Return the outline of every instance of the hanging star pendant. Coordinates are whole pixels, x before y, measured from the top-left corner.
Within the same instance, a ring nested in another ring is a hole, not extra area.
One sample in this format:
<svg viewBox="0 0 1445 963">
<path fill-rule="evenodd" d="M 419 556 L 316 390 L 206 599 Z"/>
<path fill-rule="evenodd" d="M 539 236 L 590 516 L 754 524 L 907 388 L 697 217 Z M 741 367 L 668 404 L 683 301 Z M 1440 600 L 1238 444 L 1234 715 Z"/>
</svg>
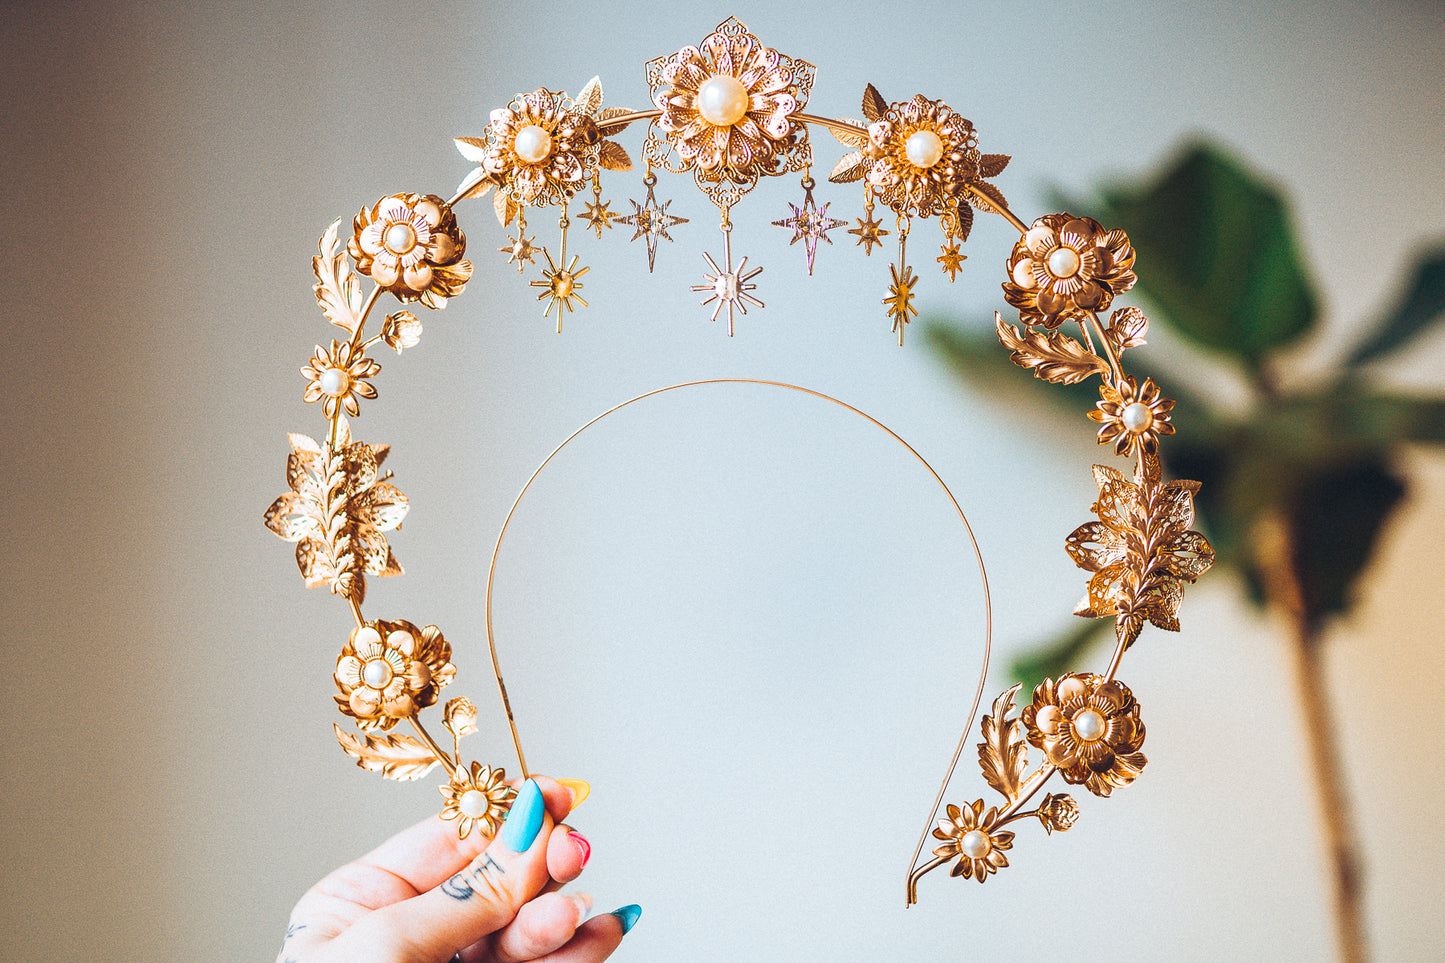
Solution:
<svg viewBox="0 0 1445 963">
<path fill-rule="evenodd" d="M 618 222 L 632 225 L 636 231 L 630 240 L 634 241 L 645 236 L 648 254 L 649 272 L 654 270 L 658 239 L 673 240 L 668 233 L 668 228 L 685 222 L 689 219 L 667 214 L 667 209 L 671 202 L 670 200 L 659 205 L 656 200 L 653 187 L 649 185 L 645 202 L 630 201 L 634 208 L 634 215 L 617 217 Z"/>
<path fill-rule="evenodd" d="M 618 214 L 609 210 L 609 202 L 602 200 L 599 195 L 594 202 L 587 203 L 582 218 L 589 228 L 593 229 L 600 240 L 605 229 L 612 229 L 612 220 L 621 219 Z"/>
<path fill-rule="evenodd" d="M 805 187 L 805 200 L 801 206 L 788 203 L 793 212 L 792 217 L 771 222 L 776 226 L 793 229 L 794 233 L 789 246 L 802 239 L 805 243 L 809 276 L 813 274 L 816 251 L 820 239 L 831 245 L 832 241 L 826 235 L 827 231 L 844 225 L 846 221 L 827 217 L 829 204 L 825 203 L 821 209 L 816 206 L 811 189 Z"/>
<path fill-rule="evenodd" d="M 725 231 L 725 268 L 720 268 L 710 254 L 704 253 L 704 257 L 713 272 L 705 275 L 706 283 L 692 286 L 692 291 L 710 294 L 702 303 L 703 307 L 716 302 L 710 321 L 716 321 L 725 306 L 728 314 L 728 336 L 734 336 L 734 310 L 739 310 L 746 316 L 748 303 L 758 307 L 765 307 L 764 303 L 749 293 L 758 287 L 749 281 L 763 271 L 763 267 L 756 267 L 750 271 L 746 271 L 747 257 L 743 258 L 737 269 L 733 270 L 730 237 Z"/>
<path fill-rule="evenodd" d="M 496 249 L 501 253 L 508 254 L 508 264 L 516 264 L 518 273 L 524 273 L 524 264 L 532 264 L 534 256 L 540 249 L 532 245 L 532 238 L 526 237 L 524 231 L 520 230 L 515 238 L 508 235 L 511 243 L 507 246 Z"/>
<path fill-rule="evenodd" d="M 554 262 L 549 250 L 544 248 L 542 252 L 547 259 L 548 267 L 543 273 L 543 279 L 530 282 L 531 286 L 544 289 L 538 296 L 539 301 L 551 298 L 542 317 L 549 316 L 553 307 L 557 307 L 557 329 L 560 334 L 563 308 L 569 313 L 574 310 L 573 302 L 587 308 L 588 302 L 577 293 L 583 286 L 579 279 L 589 271 L 590 267 L 577 268 L 579 257 L 574 255 L 564 269 Z M 565 251 L 561 260 L 566 261 Z"/>
<path fill-rule="evenodd" d="M 851 229 L 847 232 L 858 237 L 857 244 L 865 247 L 865 256 L 871 256 L 872 247 L 881 245 L 881 238 L 890 234 L 891 232 L 881 229 L 881 221 L 872 217 L 871 213 L 867 213 L 866 218 L 858 219 L 856 228 Z"/>
<path fill-rule="evenodd" d="M 901 269 L 896 265 L 890 265 L 892 282 L 889 294 L 881 303 L 889 308 L 888 313 L 893 319 L 893 329 L 898 335 L 900 347 L 903 343 L 905 326 L 919 313 L 913 303 L 913 287 L 917 279 L 911 267 L 905 266 Z"/>
<path fill-rule="evenodd" d="M 949 276 L 951 282 L 956 280 L 956 274 L 961 268 L 962 261 L 966 259 L 966 255 L 962 255 L 959 250 L 959 243 L 955 241 L 941 247 L 942 254 L 935 260 L 942 266 L 941 270 Z"/>
</svg>

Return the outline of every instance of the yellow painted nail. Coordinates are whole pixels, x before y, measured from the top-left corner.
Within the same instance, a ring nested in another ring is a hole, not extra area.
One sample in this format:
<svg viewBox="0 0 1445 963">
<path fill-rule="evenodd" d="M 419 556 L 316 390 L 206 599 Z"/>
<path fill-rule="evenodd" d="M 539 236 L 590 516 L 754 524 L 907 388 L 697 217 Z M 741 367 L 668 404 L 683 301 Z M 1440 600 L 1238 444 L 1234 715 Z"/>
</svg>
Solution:
<svg viewBox="0 0 1445 963">
<path fill-rule="evenodd" d="M 589 797 L 591 790 L 590 784 L 583 780 L 562 778 L 556 780 L 559 784 L 567 788 L 572 796 L 572 809 L 574 810 L 578 807 Z"/>
</svg>

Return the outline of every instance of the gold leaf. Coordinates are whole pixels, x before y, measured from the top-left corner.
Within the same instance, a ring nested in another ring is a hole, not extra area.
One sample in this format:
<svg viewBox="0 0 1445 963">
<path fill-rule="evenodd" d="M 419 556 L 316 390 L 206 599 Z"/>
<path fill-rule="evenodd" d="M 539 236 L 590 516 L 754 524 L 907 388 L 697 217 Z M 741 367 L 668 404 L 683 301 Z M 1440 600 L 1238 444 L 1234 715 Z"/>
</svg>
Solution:
<svg viewBox="0 0 1445 963">
<path fill-rule="evenodd" d="M 1033 368 L 1036 376 L 1049 382 L 1061 384 L 1075 384 L 1095 374 L 1107 375 L 1108 368 L 1105 362 L 1078 341 L 1058 331 L 1040 332 L 1029 330 L 1022 334 L 1012 325 L 1005 324 L 1000 314 L 996 311 L 996 326 L 1000 342 L 1011 352 L 1011 360 L 1020 367 Z"/>
<path fill-rule="evenodd" d="M 874 85 L 868 84 L 865 90 L 862 102 L 862 112 L 869 122 L 876 122 L 882 118 L 889 108 L 887 103 Z"/>
<path fill-rule="evenodd" d="M 264 519 L 267 528 L 288 542 L 297 542 L 304 538 L 320 535 L 322 528 L 319 507 L 313 499 L 291 491 L 279 496 L 265 512 Z"/>
<path fill-rule="evenodd" d="M 960 243 L 966 242 L 970 234 L 974 221 L 973 208 L 967 204 L 960 204 L 957 209 L 957 223 L 958 239 Z"/>
<path fill-rule="evenodd" d="M 595 119 L 600 127 L 605 127 L 608 134 L 616 134 L 630 126 L 630 122 L 619 125 L 615 125 L 607 123 L 614 118 L 633 113 L 631 109 L 619 107 L 609 107 L 598 112 Z"/>
<path fill-rule="evenodd" d="M 485 162 L 488 146 L 485 139 L 476 137 L 456 137 L 454 142 L 463 157 L 475 164 L 481 165 Z"/>
<path fill-rule="evenodd" d="M 990 178 L 996 176 L 1006 168 L 1011 159 L 1011 155 L 995 154 L 984 154 L 979 160 L 979 177 Z"/>
<path fill-rule="evenodd" d="M 972 180 L 970 185 L 995 205 L 995 210 L 1001 211 L 1008 208 L 1006 199 L 1001 191 L 992 184 L 979 180 Z M 968 196 L 969 202 L 986 210 L 992 209 L 986 203 L 970 193 Z"/>
<path fill-rule="evenodd" d="M 865 148 L 870 140 L 866 131 L 859 131 L 829 127 L 830 131 L 837 140 L 846 146 L 857 149 Z M 852 119 L 841 119 L 841 123 L 863 127 L 867 126 L 861 121 Z"/>
<path fill-rule="evenodd" d="M 458 697 L 450 700 L 446 703 L 444 710 L 444 725 L 457 738 L 477 732 L 478 711 L 474 704 L 464 697 Z"/>
<path fill-rule="evenodd" d="M 330 583 L 335 576 L 336 570 L 328 548 L 323 540 L 316 538 L 306 538 L 298 543 L 296 553 L 297 562 L 307 588 L 314 588 Z"/>
<path fill-rule="evenodd" d="M 633 163 L 626 151 L 619 143 L 609 140 L 603 140 L 599 147 L 598 164 L 605 169 L 619 171 L 629 171 L 633 169 Z"/>
<path fill-rule="evenodd" d="M 1021 777 L 1027 763 L 1027 748 L 1023 740 L 1019 720 L 1007 718 L 1013 707 L 1013 699 L 1022 684 L 1018 683 L 1000 695 L 994 702 L 991 715 L 985 715 L 981 725 L 981 733 L 985 741 L 977 745 L 981 770 L 987 782 L 1012 803 L 1018 796 Z"/>
<path fill-rule="evenodd" d="M 493 195 L 494 209 L 497 217 L 503 228 L 508 227 L 519 211 L 519 206 L 510 194 L 499 191 Z"/>
<path fill-rule="evenodd" d="M 459 201 L 476 198 L 481 198 L 497 184 L 496 180 L 482 167 L 477 167 L 466 176 L 459 185 L 456 192 Z"/>
<path fill-rule="evenodd" d="M 313 290 L 323 312 L 330 322 L 353 334 L 358 324 L 361 305 L 360 282 L 346 264 L 343 255 L 346 248 L 337 235 L 341 219 L 337 218 L 328 228 L 318 244 L 319 254 L 313 257 L 313 273 L 317 280 Z"/>
<path fill-rule="evenodd" d="M 603 100 L 603 94 L 599 76 L 594 76 L 584 87 L 575 100 L 574 103 L 578 111 L 589 116 L 595 114 L 601 107 Z"/>
<path fill-rule="evenodd" d="M 333 722 L 336 737 L 343 751 L 356 760 L 359 768 L 380 773 L 383 777 L 401 781 L 415 780 L 425 775 L 440 761 L 430 748 L 411 736 L 397 734 L 380 736 L 349 733 Z"/>
<path fill-rule="evenodd" d="M 862 151 L 853 151 L 841 157 L 829 176 L 829 181 L 836 183 L 847 183 L 859 180 L 865 175 L 868 166 L 868 162 Z"/>
</svg>

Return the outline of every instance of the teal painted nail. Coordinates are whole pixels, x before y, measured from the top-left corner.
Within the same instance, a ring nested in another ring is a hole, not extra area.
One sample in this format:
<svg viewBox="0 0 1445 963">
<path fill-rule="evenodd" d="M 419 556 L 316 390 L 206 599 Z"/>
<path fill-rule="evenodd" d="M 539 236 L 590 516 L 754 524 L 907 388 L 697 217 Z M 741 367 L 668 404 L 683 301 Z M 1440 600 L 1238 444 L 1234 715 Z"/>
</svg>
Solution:
<svg viewBox="0 0 1445 963">
<path fill-rule="evenodd" d="M 618 919 L 622 925 L 624 937 L 633 928 L 639 919 L 642 911 L 640 906 L 636 904 L 632 904 L 615 909 L 610 914 Z"/>
<path fill-rule="evenodd" d="M 528 779 L 524 783 L 517 795 L 502 827 L 502 843 L 515 854 L 527 851 L 535 840 L 543 823 L 545 807 L 541 790 L 534 780 Z"/>
</svg>

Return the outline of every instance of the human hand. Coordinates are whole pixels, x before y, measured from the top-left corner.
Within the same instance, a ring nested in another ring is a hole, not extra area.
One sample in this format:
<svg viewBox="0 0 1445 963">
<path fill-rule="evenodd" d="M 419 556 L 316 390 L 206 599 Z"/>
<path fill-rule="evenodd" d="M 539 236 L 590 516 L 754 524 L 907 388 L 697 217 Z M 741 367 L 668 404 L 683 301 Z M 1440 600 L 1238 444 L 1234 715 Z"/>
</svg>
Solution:
<svg viewBox="0 0 1445 963">
<path fill-rule="evenodd" d="M 445 963 L 456 958 L 463 963 L 597 963 L 609 957 L 641 912 L 634 905 L 582 922 L 592 904 L 587 894 L 559 892 L 561 885 L 578 878 L 590 855 L 590 844 L 563 822 L 574 804 L 571 790 L 550 779 L 538 776 L 523 783 L 503 826 L 494 839 L 458 838 L 453 824 L 432 817 L 397 835 L 368 855 L 328 875 L 302 897 L 294 909 L 277 963 Z"/>
</svg>

